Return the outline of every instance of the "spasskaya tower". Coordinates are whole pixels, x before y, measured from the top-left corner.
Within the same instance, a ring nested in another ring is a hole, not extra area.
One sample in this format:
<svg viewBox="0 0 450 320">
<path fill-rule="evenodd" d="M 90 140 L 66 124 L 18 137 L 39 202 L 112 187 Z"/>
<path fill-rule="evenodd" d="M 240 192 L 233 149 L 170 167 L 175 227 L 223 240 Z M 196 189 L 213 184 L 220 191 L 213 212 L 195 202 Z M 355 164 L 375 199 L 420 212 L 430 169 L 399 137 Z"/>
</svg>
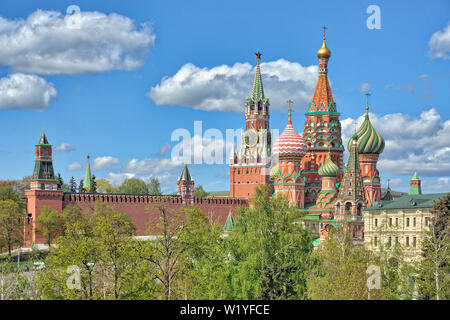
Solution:
<svg viewBox="0 0 450 320">
<path fill-rule="evenodd" d="M 270 117 L 269 112 L 269 99 L 265 97 L 262 83 L 260 67 L 260 61 L 262 54 L 258 51 L 256 54 L 257 62 L 256 71 L 251 94 L 251 97 L 246 100 L 245 121 L 245 131 L 242 136 L 241 150 L 237 151 L 233 150 L 230 157 L 230 197 L 249 198 L 254 194 L 255 187 L 260 184 L 270 184 L 270 163 L 271 147 L 272 143 L 269 128 L 269 121 Z"/>
</svg>

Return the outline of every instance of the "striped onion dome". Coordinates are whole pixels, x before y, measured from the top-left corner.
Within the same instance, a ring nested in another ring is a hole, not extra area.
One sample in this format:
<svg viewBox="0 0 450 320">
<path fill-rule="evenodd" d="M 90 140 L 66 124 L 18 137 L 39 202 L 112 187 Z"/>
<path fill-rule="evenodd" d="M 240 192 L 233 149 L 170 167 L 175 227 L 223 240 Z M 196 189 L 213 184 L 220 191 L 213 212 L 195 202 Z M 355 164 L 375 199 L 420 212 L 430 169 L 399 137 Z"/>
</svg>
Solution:
<svg viewBox="0 0 450 320">
<path fill-rule="evenodd" d="M 270 172 L 270 176 L 272 179 L 276 179 L 279 176 L 280 172 L 280 164 L 278 163 L 273 167 L 271 168 Z"/>
<path fill-rule="evenodd" d="M 366 108 L 366 112 L 364 121 L 361 126 L 355 134 L 357 138 L 358 150 L 358 154 L 380 154 L 384 150 L 385 144 L 384 140 L 377 132 L 373 127 L 369 119 L 368 106 Z M 351 147 L 352 139 L 350 139 L 348 143 L 348 151 Z"/>
<path fill-rule="evenodd" d="M 339 173 L 339 168 L 331 159 L 330 153 L 329 152 L 327 161 L 318 169 L 318 174 L 322 177 L 337 177 L 337 176 Z"/>
<path fill-rule="evenodd" d="M 289 113 L 289 119 L 287 125 L 285 129 L 275 142 L 272 149 L 274 154 L 278 154 L 280 156 L 298 156 L 303 157 L 306 152 L 306 145 L 303 139 L 295 130 L 293 126 L 290 117 Z"/>
</svg>

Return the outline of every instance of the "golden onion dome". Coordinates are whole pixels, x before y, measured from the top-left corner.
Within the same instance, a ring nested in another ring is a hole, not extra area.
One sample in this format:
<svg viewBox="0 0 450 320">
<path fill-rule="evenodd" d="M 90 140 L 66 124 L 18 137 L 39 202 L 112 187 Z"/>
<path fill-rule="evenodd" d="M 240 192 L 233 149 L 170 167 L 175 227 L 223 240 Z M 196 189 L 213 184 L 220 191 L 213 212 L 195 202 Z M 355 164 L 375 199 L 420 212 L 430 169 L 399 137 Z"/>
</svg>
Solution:
<svg viewBox="0 0 450 320">
<path fill-rule="evenodd" d="M 331 55 L 331 51 L 326 47 L 325 36 L 323 39 L 323 44 L 322 46 L 317 53 L 318 58 L 321 59 L 329 59 Z"/>
<path fill-rule="evenodd" d="M 278 162 L 270 171 L 270 177 L 275 180 L 279 175 L 280 173 L 280 165 Z"/>
</svg>

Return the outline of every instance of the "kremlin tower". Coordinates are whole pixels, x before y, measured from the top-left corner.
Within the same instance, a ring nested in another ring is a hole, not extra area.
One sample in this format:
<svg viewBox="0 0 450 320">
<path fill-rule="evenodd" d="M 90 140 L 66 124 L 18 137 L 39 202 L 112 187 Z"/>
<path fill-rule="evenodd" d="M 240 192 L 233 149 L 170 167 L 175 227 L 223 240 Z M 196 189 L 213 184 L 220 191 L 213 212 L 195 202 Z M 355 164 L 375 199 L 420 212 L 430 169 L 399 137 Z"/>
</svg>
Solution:
<svg viewBox="0 0 450 320">
<path fill-rule="evenodd" d="M 254 193 L 255 188 L 261 184 L 270 184 L 270 178 L 269 173 L 270 167 L 271 135 L 269 129 L 269 99 L 265 97 L 262 83 L 260 67 L 261 54 L 258 50 L 256 54 L 257 61 L 256 72 L 251 93 L 251 97 L 246 100 L 245 121 L 245 131 L 242 136 L 241 150 L 237 152 L 233 149 L 230 158 L 230 196 L 240 198 L 250 198 Z"/>
<path fill-rule="evenodd" d="M 304 198 L 304 191 L 305 185 L 303 176 L 301 176 L 301 161 L 306 152 L 306 146 L 302 138 L 295 130 L 292 124 L 291 115 L 291 106 L 292 100 L 288 100 L 289 106 L 288 122 L 285 129 L 273 145 L 273 154 L 278 156 L 279 162 L 271 171 L 271 176 L 274 180 L 274 187 L 275 195 L 282 194 L 286 195 L 292 205 L 298 208 L 304 208 L 305 199 Z"/>
<path fill-rule="evenodd" d="M 318 173 L 319 167 L 326 162 L 329 156 L 341 171 L 343 168 L 343 154 L 344 150 L 341 138 L 341 127 L 335 101 L 334 102 L 328 79 L 328 61 L 331 55 L 331 51 L 327 48 L 326 43 L 325 32 L 326 26 L 324 29 L 323 44 L 317 54 L 319 61 L 319 75 L 313 98 L 305 115 L 306 119 L 304 126 L 303 138 L 307 146 L 307 151 L 305 156 L 302 160 L 303 173 L 306 179 L 305 194 L 305 203 L 314 203 L 316 200 L 321 188 L 320 183 L 320 177 Z M 330 157 L 328 154 L 328 146 L 331 146 L 330 153 Z"/>
<path fill-rule="evenodd" d="M 182 200 L 183 204 L 193 204 L 194 200 L 194 181 L 191 176 L 187 166 L 187 164 L 185 164 L 184 168 L 178 180 L 177 181 L 177 194 L 182 197 Z"/>
<path fill-rule="evenodd" d="M 39 143 L 35 147 L 35 165 L 30 186 L 30 190 L 40 190 L 57 191 L 57 180 L 54 174 L 52 159 L 52 146 L 49 144 L 47 139 L 43 130 Z"/>
</svg>

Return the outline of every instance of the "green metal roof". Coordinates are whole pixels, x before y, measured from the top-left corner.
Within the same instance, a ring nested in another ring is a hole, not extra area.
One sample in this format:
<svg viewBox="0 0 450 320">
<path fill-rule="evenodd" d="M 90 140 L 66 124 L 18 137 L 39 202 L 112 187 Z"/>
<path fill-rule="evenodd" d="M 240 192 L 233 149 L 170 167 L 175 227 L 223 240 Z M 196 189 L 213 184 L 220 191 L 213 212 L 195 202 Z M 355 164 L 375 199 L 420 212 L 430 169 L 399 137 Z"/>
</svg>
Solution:
<svg viewBox="0 0 450 320">
<path fill-rule="evenodd" d="M 187 164 L 185 164 L 184 168 L 178 180 L 179 181 L 183 181 L 183 180 L 187 182 L 192 180 L 191 176 L 188 169 Z"/>
<path fill-rule="evenodd" d="M 314 247 L 315 247 L 319 246 L 321 242 L 320 237 L 315 239 L 314 239 L 312 243 Z"/>
<path fill-rule="evenodd" d="M 234 220 L 232 216 L 231 211 L 230 211 L 225 224 L 223 230 L 225 232 L 231 232 L 233 231 L 234 221 Z"/>
<path fill-rule="evenodd" d="M 86 191 L 89 192 L 91 187 L 91 180 L 92 180 L 91 176 L 90 163 L 89 158 L 90 160 L 89 154 L 87 157 L 87 165 L 86 169 L 85 178 L 83 186 Z"/>
<path fill-rule="evenodd" d="M 49 145 L 47 138 L 46 138 L 44 130 L 43 129 L 41 137 L 38 144 L 41 145 Z"/>
<path fill-rule="evenodd" d="M 321 214 L 319 213 L 309 213 L 311 214 L 307 214 L 301 218 L 302 220 L 313 221 L 320 221 Z"/>
<path fill-rule="evenodd" d="M 449 193 L 437 193 L 435 194 L 406 195 L 401 197 L 394 200 L 381 200 L 377 202 L 374 202 L 370 208 L 364 209 L 367 211 L 383 210 L 400 209 L 411 210 L 423 208 L 432 208 L 434 202 Z"/>
<path fill-rule="evenodd" d="M 263 87 L 262 82 L 260 68 L 259 59 L 258 59 L 255 76 L 253 85 L 252 90 L 251 101 L 252 99 L 255 103 L 260 101 L 261 99 L 264 103 L 266 101 L 264 95 Z"/>
</svg>

